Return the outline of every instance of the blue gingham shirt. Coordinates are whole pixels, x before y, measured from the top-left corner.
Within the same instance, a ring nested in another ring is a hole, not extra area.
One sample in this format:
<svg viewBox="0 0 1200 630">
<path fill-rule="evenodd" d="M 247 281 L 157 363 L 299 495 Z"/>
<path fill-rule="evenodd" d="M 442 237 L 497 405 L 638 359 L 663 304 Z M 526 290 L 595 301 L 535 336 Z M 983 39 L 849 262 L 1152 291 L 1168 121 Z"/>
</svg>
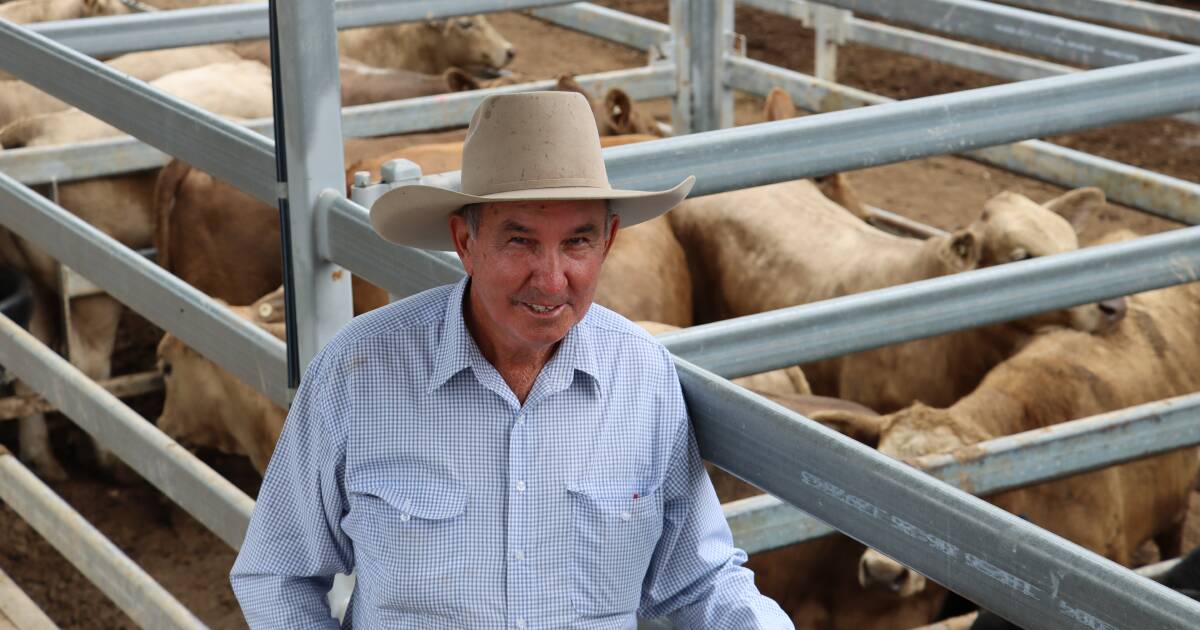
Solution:
<svg viewBox="0 0 1200 630">
<path fill-rule="evenodd" d="M 759 594 L 733 540 L 698 452 L 671 357 L 657 341 L 624 318 L 596 304 L 567 335 L 537 378 L 523 406 L 477 347 L 462 318 L 465 280 L 419 294 L 355 319 L 320 352 L 307 370 L 265 476 L 244 544 L 230 577 L 251 628 L 337 628 L 325 597 L 335 573 L 358 572 L 343 628 L 515 628 L 635 628 L 635 617 L 670 617 L 683 628 L 791 628 L 791 623 L 775 603 Z"/>
</svg>

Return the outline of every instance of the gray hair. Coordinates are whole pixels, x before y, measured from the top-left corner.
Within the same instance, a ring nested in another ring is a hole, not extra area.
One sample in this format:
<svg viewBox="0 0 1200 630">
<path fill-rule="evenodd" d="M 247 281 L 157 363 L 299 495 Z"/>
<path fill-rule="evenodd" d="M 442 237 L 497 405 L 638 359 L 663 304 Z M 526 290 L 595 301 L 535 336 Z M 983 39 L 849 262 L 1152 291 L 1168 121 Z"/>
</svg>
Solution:
<svg viewBox="0 0 1200 630">
<path fill-rule="evenodd" d="M 467 221 L 470 236 L 474 237 L 477 235 L 481 220 L 483 203 L 467 204 L 455 212 Z M 604 237 L 608 238 L 612 218 L 615 214 L 611 206 L 611 203 L 605 200 L 606 212 L 604 224 Z"/>
</svg>

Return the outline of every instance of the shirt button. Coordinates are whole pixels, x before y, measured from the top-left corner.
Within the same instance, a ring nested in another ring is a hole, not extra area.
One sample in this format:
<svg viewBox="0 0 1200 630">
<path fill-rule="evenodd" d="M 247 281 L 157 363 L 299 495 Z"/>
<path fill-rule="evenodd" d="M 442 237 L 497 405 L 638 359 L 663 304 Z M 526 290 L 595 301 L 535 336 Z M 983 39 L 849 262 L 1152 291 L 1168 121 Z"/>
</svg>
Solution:
<svg viewBox="0 0 1200 630">
<path fill-rule="evenodd" d="M 515 620 L 515 624 L 518 629 L 522 629 L 526 627 L 526 623 L 524 617 L 520 617 Z"/>
<path fill-rule="evenodd" d="M 520 480 L 516 482 L 515 487 L 518 492 L 522 492 L 525 490 L 526 486 L 525 482 L 521 480 Z"/>
<path fill-rule="evenodd" d="M 521 425 L 519 424 L 523 424 L 524 420 L 524 413 L 522 413 L 517 415 L 516 420 L 516 424 Z"/>
<path fill-rule="evenodd" d="M 410 520 L 410 515 L 406 513 L 402 513 L 399 518 L 402 522 L 406 522 Z"/>
<path fill-rule="evenodd" d="M 628 521 L 631 517 L 631 513 L 628 511 L 622 511 L 620 514 L 621 521 L 622 520 Z"/>
<path fill-rule="evenodd" d="M 519 561 L 521 561 L 525 559 L 525 555 L 523 551 L 521 550 L 517 550 L 514 554 L 514 558 Z"/>
</svg>

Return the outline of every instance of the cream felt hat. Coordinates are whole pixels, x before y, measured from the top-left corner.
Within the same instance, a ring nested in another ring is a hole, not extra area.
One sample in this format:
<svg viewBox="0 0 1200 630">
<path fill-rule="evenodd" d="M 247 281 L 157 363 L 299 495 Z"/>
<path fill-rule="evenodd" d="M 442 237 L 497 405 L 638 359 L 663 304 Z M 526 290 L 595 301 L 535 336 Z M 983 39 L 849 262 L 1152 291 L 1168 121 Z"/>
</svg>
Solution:
<svg viewBox="0 0 1200 630">
<path fill-rule="evenodd" d="M 481 202 L 596 199 L 610 200 L 609 208 L 621 217 L 621 227 L 628 227 L 657 217 L 680 203 L 691 189 L 695 178 L 690 176 L 670 190 L 651 192 L 613 189 L 608 180 L 592 109 L 585 96 L 572 92 L 547 91 L 498 95 L 487 97 L 474 113 L 463 149 L 461 192 L 420 184 L 399 186 L 380 197 L 371 208 L 370 216 L 373 229 L 390 242 L 426 249 L 454 250 L 447 217 L 466 205 Z"/>
</svg>

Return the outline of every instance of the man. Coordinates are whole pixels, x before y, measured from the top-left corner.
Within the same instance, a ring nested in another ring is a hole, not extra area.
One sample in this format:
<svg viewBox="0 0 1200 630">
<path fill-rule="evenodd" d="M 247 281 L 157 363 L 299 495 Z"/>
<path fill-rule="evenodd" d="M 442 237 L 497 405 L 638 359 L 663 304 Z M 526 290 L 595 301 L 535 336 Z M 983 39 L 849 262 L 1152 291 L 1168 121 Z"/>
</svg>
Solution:
<svg viewBox="0 0 1200 630">
<path fill-rule="evenodd" d="M 591 304 L 600 269 L 619 228 L 657 217 L 681 201 L 692 187 L 692 177 L 666 192 L 613 191 L 607 180 L 592 112 L 585 98 L 575 93 L 545 92 L 488 97 L 474 114 L 463 152 L 462 193 L 419 185 L 399 187 L 377 201 L 370 217 L 381 237 L 409 246 L 456 250 L 469 277 L 456 284 L 427 291 L 355 319 L 313 358 L 268 468 L 246 539 L 230 577 L 249 623 L 254 628 L 336 627 L 324 599 L 334 574 L 356 570 L 357 581 L 345 621 L 361 628 L 633 628 L 636 617 L 670 617 L 686 628 L 780 628 L 792 626 L 776 604 L 758 593 L 731 536 L 697 450 L 670 355 L 653 338 L 611 311 Z"/>
</svg>

